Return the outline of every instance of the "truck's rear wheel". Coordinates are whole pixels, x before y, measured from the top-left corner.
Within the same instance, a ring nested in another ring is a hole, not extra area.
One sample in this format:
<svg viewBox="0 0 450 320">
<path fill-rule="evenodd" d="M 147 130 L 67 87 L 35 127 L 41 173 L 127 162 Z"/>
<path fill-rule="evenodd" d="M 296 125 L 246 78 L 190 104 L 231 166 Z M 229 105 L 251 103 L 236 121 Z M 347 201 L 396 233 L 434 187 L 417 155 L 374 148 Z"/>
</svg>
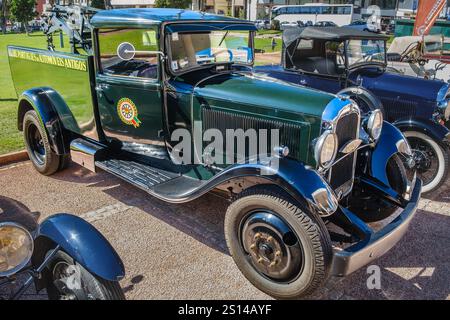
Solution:
<svg viewBox="0 0 450 320">
<path fill-rule="evenodd" d="M 45 175 L 50 175 L 59 170 L 61 157 L 52 151 L 50 146 L 48 137 L 45 130 L 42 126 L 38 117 L 34 110 L 30 110 L 25 115 L 23 119 L 23 132 L 25 144 L 29 157 L 37 171 Z"/>
<path fill-rule="evenodd" d="M 255 287 L 276 298 L 287 299 L 298 298 L 309 294 L 324 283 L 328 276 L 332 257 L 332 249 L 329 234 L 322 220 L 314 215 L 301 208 L 277 187 L 264 185 L 253 187 L 243 191 L 233 203 L 228 208 L 225 219 L 225 235 L 228 247 L 235 262 L 242 273 Z"/>
</svg>

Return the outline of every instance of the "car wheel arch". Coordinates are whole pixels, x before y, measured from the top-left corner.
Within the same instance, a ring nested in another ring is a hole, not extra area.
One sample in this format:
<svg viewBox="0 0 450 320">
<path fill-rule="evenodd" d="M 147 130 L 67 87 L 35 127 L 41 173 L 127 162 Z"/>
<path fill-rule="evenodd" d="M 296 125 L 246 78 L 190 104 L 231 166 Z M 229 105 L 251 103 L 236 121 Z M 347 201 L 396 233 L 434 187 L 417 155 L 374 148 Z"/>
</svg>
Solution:
<svg viewBox="0 0 450 320">
<path fill-rule="evenodd" d="M 61 118 L 52 100 L 49 96 L 50 94 L 57 95 L 59 94 L 51 88 L 33 88 L 22 93 L 19 99 L 17 114 L 18 123 L 17 123 L 19 131 L 23 131 L 23 120 L 27 112 L 33 110 L 35 111 L 49 139 L 52 150 L 59 155 L 64 155 L 69 153 L 69 144 L 67 130 L 65 130 L 61 120 Z"/>
</svg>

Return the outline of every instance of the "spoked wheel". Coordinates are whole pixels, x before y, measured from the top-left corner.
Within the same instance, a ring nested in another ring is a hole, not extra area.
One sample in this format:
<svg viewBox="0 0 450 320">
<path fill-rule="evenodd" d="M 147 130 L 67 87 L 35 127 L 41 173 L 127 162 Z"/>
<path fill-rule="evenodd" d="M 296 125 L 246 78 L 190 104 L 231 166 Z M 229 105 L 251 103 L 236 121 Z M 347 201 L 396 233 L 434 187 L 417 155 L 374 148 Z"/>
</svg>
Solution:
<svg viewBox="0 0 450 320">
<path fill-rule="evenodd" d="M 47 134 L 34 110 L 30 110 L 25 115 L 23 121 L 23 131 L 25 144 L 29 157 L 37 171 L 45 175 L 49 175 L 54 173 L 60 169 L 61 160 L 63 156 L 57 155 L 51 148 Z"/>
<path fill-rule="evenodd" d="M 49 298 L 53 300 L 125 300 L 124 295 L 118 282 L 105 280 L 100 278 L 86 270 L 63 251 L 58 251 L 48 268 L 46 283 L 46 287 Z"/>
<path fill-rule="evenodd" d="M 413 131 L 407 131 L 403 133 L 407 138 L 412 150 L 415 164 L 414 168 L 407 170 L 408 178 L 411 179 L 415 171 L 418 177 L 422 180 L 423 184 L 422 192 L 425 194 L 429 193 L 437 189 L 446 181 L 448 174 L 449 158 L 448 151 L 445 149 L 430 137 L 422 133 Z"/>
<path fill-rule="evenodd" d="M 262 291 L 274 297 L 284 299 L 290 299 L 302 297 L 311 293 L 325 282 L 328 276 L 332 257 L 332 248 L 328 232 L 322 220 L 313 214 L 303 209 L 280 189 L 275 186 L 266 185 L 250 188 L 242 192 L 230 206 L 227 211 L 225 219 L 225 235 L 228 247 L 235 262 L 242 273 L 253 285 Z"/>
</svg>

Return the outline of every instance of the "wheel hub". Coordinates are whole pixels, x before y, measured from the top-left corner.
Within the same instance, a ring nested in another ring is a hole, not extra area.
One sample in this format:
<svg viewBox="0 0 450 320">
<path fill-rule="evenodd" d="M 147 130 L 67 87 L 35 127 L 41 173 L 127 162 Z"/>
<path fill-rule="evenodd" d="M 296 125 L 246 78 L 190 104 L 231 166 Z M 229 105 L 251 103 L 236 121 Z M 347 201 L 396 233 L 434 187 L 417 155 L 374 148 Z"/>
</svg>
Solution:
<svg viewBox="0 0 450 320">
<path fill-rule="evenodd" d="M 45 156 L 46 156 L 44 144 L 43 139 L 38 129 L 35 125 L 30 125 L 28 133 L 28 139 L 29 145 L 34 156 L 36 160 L 39 164 L 43 164 L 45 160 Z"/>
<path fill-rule="evenodd" d="M 430 168 L 431 164 L 431 160 L 428 154 L 424 151 L 416 149 L 414 149 L 413 152 L 413 158 L 415 162 L 415 166 L 417 170 L 427 170 Z"/>
<path fill-rule="evenodd" d="M 270 278 L 280 281 L 288 281 L 293 279 L 300 273 L 302 266 L 302 249 L 300 243 L 288 224 L 275 215 L 269 212 L 256 212 L 249 215 L 242 228 L 241 239 L 244 251 L 248 254 L 248 258 L 253 266 L 261 273 Z"/>
</svg>

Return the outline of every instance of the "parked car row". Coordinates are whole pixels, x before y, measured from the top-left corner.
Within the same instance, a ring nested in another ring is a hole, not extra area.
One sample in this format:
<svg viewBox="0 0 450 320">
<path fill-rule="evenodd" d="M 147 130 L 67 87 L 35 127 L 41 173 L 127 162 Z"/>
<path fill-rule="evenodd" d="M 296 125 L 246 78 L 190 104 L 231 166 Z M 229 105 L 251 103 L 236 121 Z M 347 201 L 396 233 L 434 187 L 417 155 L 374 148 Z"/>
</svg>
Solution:
<svg viewBox="0 0 450 320">
<path fill-rule="evenodd" d="M 70 54 L 16 46 L 8 46 L 10 66 L 18 96 L 18 128 L 23 134 L 30 159 L 38 172 L 49 175 L 63 169 L 70 160 L 92 171 L 102 169 L 166 202 L 181 203 L 193 200 L 208 192 L 217 192 L 231 200 L 224 219 L 224 234 L 230 254 L 245 277 L 260 290 L 278 298 L 298 298 L 311 294 L 332 276 L 346 276 L 378 258 L 391 249 L 405 234 L 416 212 L 424 181 L 425 191 L 437 190 L 448 170 L 448 156 L 444 148 L 450 136 L 437 119 L 448 121 L 450 92 L 448 84 L 406 77 L 386 72 L 384 37 L 380 35 L 345 28 L 323 27 L 289 28 L 283 34 L 283 65 L 254 67 L 253 35 L 257 29 L 253 22 L 177 9 L 115 9 L 97 12 L 90 20 L 91 33 L 71 34 L 80 38 L 87 34 L 92 38 L 81 43 L 90 55 Z M 391 218 L 383 227 L 375 229 L 369 223 Z"/>
<path fill-rule="evenodd" d="M 284 30 L 288 28 L 297 27 L 308 27 L 312 26 L 319 27 L 337 27 L 336 23 L 332 21 L 318 21 L 314 23 L 313 21 L 280 21 L 280 30 Z M 368 31 L 377 33 L 381 33 L 381 25 L 365 20 L 355 20 L 349 24 L 344 26 L 350 28 L 362 31 Z M 270 20 L 256 20 L 255 24 L 258 30 L 263 29 L 270 29 L 271 25 Z M 395 23 L 392 25 L 390 24 L 386 32 L 392 34 L 395 27 Z"/>
</svg>

